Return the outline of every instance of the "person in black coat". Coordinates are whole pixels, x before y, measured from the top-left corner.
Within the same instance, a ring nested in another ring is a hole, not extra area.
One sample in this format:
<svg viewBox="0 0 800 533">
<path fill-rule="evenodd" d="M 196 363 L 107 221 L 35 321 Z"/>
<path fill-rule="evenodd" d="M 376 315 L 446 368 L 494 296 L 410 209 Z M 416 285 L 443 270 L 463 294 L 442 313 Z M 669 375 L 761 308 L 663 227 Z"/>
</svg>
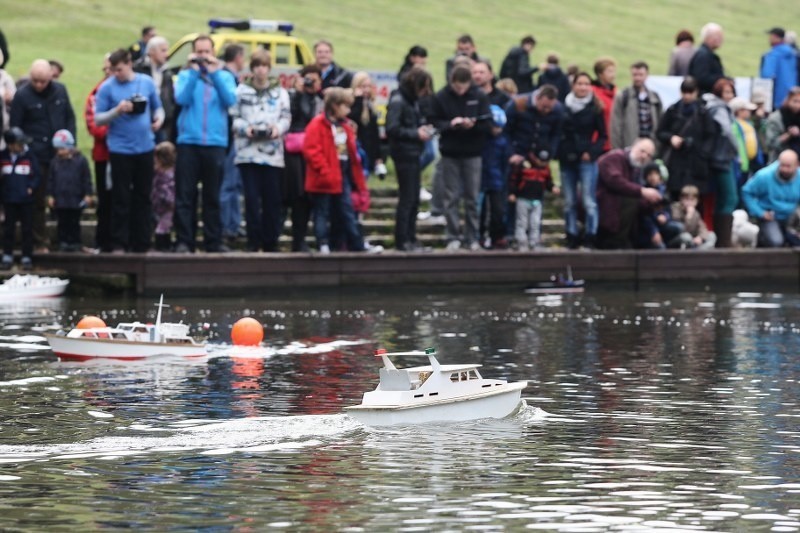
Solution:
<svg viewBox="0 0 800 533">
<path fill-rule="evenodd" d="M 571 88 L 570 80 L 559 66 L 559 58 L 556 54 L 552 54 L 547 57 L 547 63 L 546 67 L 541 73 L 538 79 L 537 89 L 548 84 L 557 88 L 559 93 L 559 101 L 564 102 L 568 93 L 570 92 Z"/>
<path fill-rule="evenodd" d="M 352 84 L 352 73 L 337 64 L 333 60 L 333 46 L 329 41 L 321 40 L 314 44 L 314 50 L 316 65 L 319 68 L 322 81 L 322 91 L 330 87 L 334 87 L 350 88 Z"/>
<path fill-rule="evenodd" d="M 424 117 L 420 110 L 419 101 L 431 92 L 432 77 L 420 67 L 409 69 L 401 80 L 400 88 L 391 95 L 387 110 L 386 131 L 389 142 L 391 156 L 394 162 L 398 183 L 398 201 L 396 213 L 395 246 L 399 251 L 420 251 L 421 247 L 416 238 L 416 223 L 419 206 L 419 193 L 421 177 L 420 157 L 425 144 L 433 135 L 433 127 L 424 123 Z"/>
<path fill-rule="evenodd" d="M 501 64 L 500 78 L 511 78 L 516 84 L 519 93 L 525 93 L 533 91 L 534 87 L 532 79 L 532 75 L 540 69 L 536 66 L 530 66 L 530 61 L 529 56 L 536 43 L 534 36 L 528 35 L 521 40 L 520 46 L 511 48 Z"/>
<path fill-rule="evenodd" d="M 698 98 L 698 89 L 696 81 L 688 76 L 681 84 L 681 99 L 667 109 L 657 128 L 656 137 L 663 147 L 661 156 L 669 170 L 668 190 L 672 198 L 678 198 L 683 187 L 687 185 L 694 185 L 702 195 L 709 191 L 709 148 L 716 134 L 715 123 Z"/>
<path fill-rule="evenodd" d="M 47 171 L 55 152 L 51 143 L 53 134 L 60 129 L 67 129 L 75 138 L 76 134 L 76 124 L 75 115 L 65 86 L 52 79 L 52 71 L 48 61 L 40 59 L 33 62 L 30 71 L 30 82 L 17 91 L 12 102 L 10 114 L 10 127 L 20 127 L 32 140 L 30 147 L 37 160 L 42 175 L 34 192 L 33 233 L 35 247 L 45 248 L 49 245 L 45 220 Z"/>
<path fill-rule="evenodd" d="M 575 76 L 572 91 L 565 97 L 565 117 L 559 149 L 559 156 L 562 186 L 565 202 L 564 211 L 568 248 L 575 249 L 580 243 L 577 224 L 578 214 L 578 186 L 580 183 L 581 201 L 585 216 L 583 245 L 589 248 L 594 248 L 599 221 L 596 194 L 598 175 L 597 159 L 602 155 L 607 136 L 602 105 L 594 93 L 591 86 L 592 78 L 587 72 L 581 72 Z"/>
<path fill-rule="evenodd" d="M 722 45 L 723 39 L 723 30 L 718 24 L 712 23 L 708 23 L 701 30 L 702 45 L 696 51 L 689 64 L 689 75 L 695 79 L 699 88 L 701 95 L 711 92 L 714 85 L 718 79 L 724 77 L 724 71 L 720 57 L 714 52 Z"/>
<path fill-rule="evenodd" d="M 28 148 L 31 139 L 20 127 L 11 127 L 4 135 L 7 147 L 0 154 L 0 167 L 3 177 L 0 181 L 0 194 L 2 198 L 5 215 L 3 242 L 3 253 L 0 268 L 7 270 L 12 267 L 16 225 L 18 220 L 21 226 L 22 246 L 22 268 L 28 270 L 32 267 L 33 237 L 32 229 L 33 195 L 41 179 L 36 157 Z"/>
</svg>

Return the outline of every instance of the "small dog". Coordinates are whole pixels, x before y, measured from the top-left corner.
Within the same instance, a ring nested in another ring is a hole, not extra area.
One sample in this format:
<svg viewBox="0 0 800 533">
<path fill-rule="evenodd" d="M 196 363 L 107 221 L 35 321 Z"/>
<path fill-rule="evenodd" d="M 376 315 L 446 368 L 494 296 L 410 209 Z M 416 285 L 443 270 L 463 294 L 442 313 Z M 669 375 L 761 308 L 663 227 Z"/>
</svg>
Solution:
<svg viewBox="0 0 800 533">
<path fill-rule="evenodd" d="M 755 248 L 757 244 L 758 234 L 760 229 L 757 225 L 750 222 L 748 213 L 745 210 L 739 209 L 733 212 L 732 238 L 731 239 L 734 246 L 744 248 Z"/>
</svg>

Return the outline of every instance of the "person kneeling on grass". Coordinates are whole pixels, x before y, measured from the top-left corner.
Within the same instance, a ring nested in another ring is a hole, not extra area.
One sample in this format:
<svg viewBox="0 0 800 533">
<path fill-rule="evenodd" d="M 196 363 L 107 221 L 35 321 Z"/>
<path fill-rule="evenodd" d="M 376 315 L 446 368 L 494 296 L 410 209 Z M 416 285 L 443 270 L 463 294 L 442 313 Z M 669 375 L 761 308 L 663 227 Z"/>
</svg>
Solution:
<svg viewBox="0 0 800 533">
<path fill-rule="evenodd" d="M 351 190 L 363 191 L 367 188 L 362 167 L 358 156 L 354 133 L 346 121 L 354 98 L 351 91 L 333 86 L 325 92 L 324 113 L 316 116 L 307 126 L 303 149 L 306 166 L 305 190 L 309 193 L 313 207 L 314 230 L 320 253 L 326 254 L 330 253 L 331 220 L 337 219 L 345 236 L 345 243 L 348 250 L 376 253 L 383 250 L 381 246 L 367 247 L 358 226 L 351 198 Z"/>
</svg>

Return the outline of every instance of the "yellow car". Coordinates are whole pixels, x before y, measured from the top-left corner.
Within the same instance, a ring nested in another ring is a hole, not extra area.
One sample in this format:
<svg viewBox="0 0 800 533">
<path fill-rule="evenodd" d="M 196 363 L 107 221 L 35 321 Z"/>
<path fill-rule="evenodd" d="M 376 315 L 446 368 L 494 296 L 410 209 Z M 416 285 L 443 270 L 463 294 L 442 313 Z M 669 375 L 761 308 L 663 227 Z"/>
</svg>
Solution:
<svg viewBox="0 0 800 533">
<path fill-rule="evenodd" d="M 289 22 L 251 19 L 211 19 L 209 23 L 210 31 L 209 35 L 214 43 L 216 52 L 220 55 L 226 46 L 233 43 L 244 46 L 246 56 L 260 47 L 272 53 L 273 69 L 276 73 L 290 71 L 295 72 L 304 66 L 314 62 L 314 57 L 309 47 L 302 39 L 292 36 L 293 24 Z M 186 64 L 188 56 L 191 52 L 192 42 L 200 33 L 187 34 L 175 43 L 170 49 L 167 63 L 170 70 L 177 71 Z"/>
</svg>

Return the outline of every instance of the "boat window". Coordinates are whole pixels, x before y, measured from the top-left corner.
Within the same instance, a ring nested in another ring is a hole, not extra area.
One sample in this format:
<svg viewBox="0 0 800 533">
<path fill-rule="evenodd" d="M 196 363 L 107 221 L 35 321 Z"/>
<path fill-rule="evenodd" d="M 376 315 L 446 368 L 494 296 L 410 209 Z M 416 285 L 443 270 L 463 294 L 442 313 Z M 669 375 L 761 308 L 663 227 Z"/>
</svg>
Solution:
<svg viewBox="0 0 800 533">
<path fill-rule="evenodd" d="M 81 336 L 83 337 L 92 338 L 96 338 L 96 335 L 92 332 L 83 332 Z"/>
<path fill-rule="evenodd" d="M 123 333 L 119 332 L 116 332 L 112 333 L 112 338 L 117 339 L 126 339 L 125 335 Z"/>
<path fill-rule="evenodd" d="M 108 332 L 98 332 L 97 335 L 98 338 L 105 339 L 109 338 L 110 336 Z"/>
<path fill-rule="evenodd" d="M 147 328 L 145 327 L 138 327 L 133 330 L 136 332 L 146 333 L 147 332 Z"/>
<path fill-rule="evenodd" d="M 432 372 L 421 371 L 423 372 L 419 372 L 419 378 L 420 384 L 424 384 L 426 380 L 430 377 L 431 373 Z"/>
<path fill-rule="evenodd" d="M 475 371 L 476 370 L 473 370 L 469 371 L 469 377 L 468 379 L 472 380 L 479 379 Z"/>
<path fill-rule="evenodd" d="M 452 382 L 456 382 L 459 381 L 459 376 L 457 372 L 456 373 L 452 373 L 450 376 L 450 378 Z"/>
</svg>

